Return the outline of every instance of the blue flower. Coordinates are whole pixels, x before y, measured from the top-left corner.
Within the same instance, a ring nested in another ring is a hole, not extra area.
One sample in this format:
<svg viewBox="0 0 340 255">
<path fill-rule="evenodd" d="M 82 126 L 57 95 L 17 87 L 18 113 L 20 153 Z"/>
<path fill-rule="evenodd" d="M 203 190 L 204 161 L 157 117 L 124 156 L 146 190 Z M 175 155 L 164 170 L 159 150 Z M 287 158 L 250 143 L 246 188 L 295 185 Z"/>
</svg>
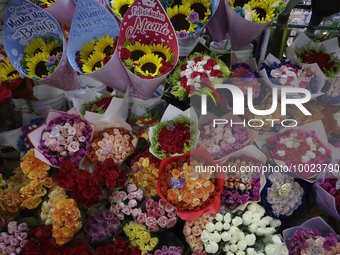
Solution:
<svg viewBox="0 0 340 255">
<path fill-rule="evenodd" d="M 235 11 L 236 13 L 242 17 L 243 17 L 243 9 L 241 8 L 236 8 Z"/>
</svg>

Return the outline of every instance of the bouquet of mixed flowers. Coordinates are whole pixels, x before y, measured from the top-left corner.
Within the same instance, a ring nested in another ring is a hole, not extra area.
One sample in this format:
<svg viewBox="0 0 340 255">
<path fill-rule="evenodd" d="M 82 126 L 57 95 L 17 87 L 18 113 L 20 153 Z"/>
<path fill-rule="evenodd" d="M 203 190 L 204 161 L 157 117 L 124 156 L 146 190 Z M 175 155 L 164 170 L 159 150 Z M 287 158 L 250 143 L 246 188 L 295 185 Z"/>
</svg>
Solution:
<svg viewBox="0 0 340 255">
<path fill-rule="evenodd" d="M 80 69 L 83 73 L 90 73 L 94 72 L 98 70 L 102 67 L 108 62 L 109 62 L 116 48 L 118 37 L 114 38 L 106 34 L 106 36 L 98 37 L 98 40 L 92 40 L 88 43 L 82 46 L 81 50 L 75 53 L 76 57 L 75 60 L 78 65 Z"/>
<path fill-rule="evenodd" d="M 146 150 L 136 155 L 132 161 L 131 159 L 131 172 L 129 180 L 133 184 L 137 185 L 138 189 L 143 190 L 143 194 L 144 198 L 149 198 L 157 195 L 156 187 L 157 185 L 157 181 L 159 170 L 160 160 L 151 154 L 147 148 Z"/>
<path fill-rule="evenodd" d="M 116 164 L 121 164 L 128 155 L 133 152 L 134 148 L 135 147 L 133 143 L 135 138 L 127 129 L 123 128 L 108 128 L 103 131 L 93 133 L 93 138 L 89 152 L 89 155 L 85 158 L 84 163 L 88 164 L 96 162 L 102 162 L 108 158 L 112 158 Z"/>
<path fill-rule="evenodd" d="M 22 126 L 21 130 L 22 132 L 22 133 L 19 137 L 18 142 L 18 146 L 21 151 L 26 152 L 32 148 L 34 148 L 33 144 L 32 144 L 28 138 L 28 134 L 36 129 L 45 122 L 45 119 L 41 118 L 36 118 L 38 119 L 32 119 L 28 125 Z"/>
<path fill-rule="evenodd" d="M 18 225 L 17 221 L 12 221 L 7 223 L 7 231 L 5 232 L 1 232 L 0 235 L 0 251 L 1 253 L 6 255 L 19 254 L 23 251 L 28 241 L 27 239 L 28 235 L 27 230 L 28 232 L 28 227 L 26 222 L 24 222 Z"/>
<path fill-rule="evenodd" d="M 132 41 L 128 37 L 122 48 L 120 56 L 125 66 L 133 73 L 139 77 L 143 79 L 151 79 L 159 77 L 166 74 L 170 72 L 174 66 L 174 53 L 172 52 L 170 47 L 162 43 L 158 43 L 151 41 L 146 41 L 142 42 L 136 41 Z"/>
<path fill-rule="evenodd" d="M 94 203 L 102 199 L 101 188 L 95 177 L 89 172 L 85 169 L 78 169 L 75 163 L 71 162 L 62 162 L 60 165 L 60 173 L 55 174 L 55 178 L 58 184 L 61 188 L 66 188 L 67 191 L 69 191 L 71 196 L 74 197 L 77 204 L 84 204 L 87 209 L 92 207 Z"/>
<path fill-rule="evenodd" d="M 268 216 L 265 216 L 265 209 L 257 204 L 249 204 L 246 211 L 235 214 L 225 213 L 217 213 L 212 222 L 207 223 L 206 228 L 201 234 L 201 239 L 204 243 L 205 251 L 212 254 L 224 254 L 230 252 L 238 254 L 240 252 L 246 252 L 250 255 L 262 254 L 265 253 L 268 255 L 276 254 L 277 255 L 288 255 L 288 251 L 284 243 L 281 242 L 281 238 L 277 235 L 274 235 L 276 227 L 280 226 L 281 222 Z"/>
<path fill-rule="evenodd" d="M 156 199 L 148 198 L 143 204 L 138 214 L 134 216 L 137 223 L 143 224 L 147 227 L 149 232 L 157 232 L 160 230 L 166 230 L 173 227 L 177 221 L 177 213 L 175 207 L 169 203 L 165 200 L 161 199 Z"/>
<path fill-rule="evenodd" d="M 136 217 L 141 213 L 141 209 L 138 208 L 143 198 L 143 191 L 139 189 L 137 189 L 137 186 L 133 184 L 128 184 L 125 189 L 126 190 L 120 190 L 116 189 L 114 190 L 109 198 L 111 205 L 110 210 L 121 220 L 123 220 L 131 215 L 132 217 Z"/>
<path fill-rule="evenodd" d="M 191 249 L 191 250 L 197 254 L 200 254 L 203 250 L 203 240 L 202 242 L 201 237 L 202 231 L 206 230 L 206 225 L 210 222 L 212 222 L 214 218 L 213 216 L 207 213 L 204 213 L 203 215 L 194 220 L 189 220 L 185 221 L 185 225 L 184 226 L 183 231 L 185 238 Z"/>
<path fill-rule="evenodd" d="M 25 77 L 16 70 L 9 60 L 7 56 L 2 59 L 0 59 L 0 81 L 5 87 L 9 88 L 13 87 L 10 85 L 15 84 L 20 84 Z"/>
<path fill-rule="evenodd" d="M 130 126 L 131 124 L 132 129 L 136 134 L 137 137 L 142 137 L 147 140 L 149 140 L 148 134 L 149 128 L 158 124 L 160 119 L 160 118 L 158 115 L 154 116 L 150 116 L 150 115 L 147 117 L 143 117 L 131 119 L 129 121 Z"/>
<path fill-rule="evenodd" d="M 95 216 L 89 219 L 87 223 L 84 224 L 84 230 L 86 237 L 89 242 L 95 242 L 104 240 L 110 237 L 118 231 L 118 227 L 120 223 L 119 219 L 116 216 L 112 211 L 108 210 L 104 210 L 99 212 L 95 215 Z"/>
<path fill-rule="evenodd" d="M 260 23 L 264 23 L 268 22 L 272 20 L 285 8 L 286 4 L 281 0 L 278 1 L 274 0 L 269 0 L 264 2 L 259 0 L 251 0 L 253 1 L 245 0 L 231 0 L 229 3 L 232 8 L 234 9 L 237 14 L 249 21 Z"/>
<path fill-rule="evenodd" d="M 177 98 L 182 101 L 188 98 L 193 95 L 200 95 L 204 93 L 209 94 L 212 98 L 212 93 L 217 92 L 213 89 L 215 84 L 221 84 L 231 73 L 227 65 L 221 60 L 219 55 L 205 53 L 201 53 L 195 52 L 188 57 L 183 62 L 179 61 L 172 75 L 168 78 L 168 83 L 172 85 L 171 94 Z"/>
<path fill-rule="evenodd" d="M 158 238 L 156 237 L 151 237 L 150 233 L 146 231 L 146 230 L 145 226 L 138 224 L 133 221 L 129 221 L 131 222 L 125 224 L 123 228 L 124 231 L 126 235 L 129 239 L 132 246 L 138 246 L 139 248 L 142 252 L 142 254 L 144 254 L 151 251 L 155 248 L 158 243 Z"/>
<path fill-rule="evenodd" d="M 118 237 L 113 244 L 110 243 L 105 246 L 98 247 L 96 251 L 97 253 L 95 254 L 100 255 L 109 255 L 116 254 L 127 255 L 125 254 L 134 255 L 142 255 L 142 253 L 138 246 L 136 246 L 132 248 L 130 247 L 130 243 L 129 241 L 125 241 L 122 237 Z"/>
</svg>

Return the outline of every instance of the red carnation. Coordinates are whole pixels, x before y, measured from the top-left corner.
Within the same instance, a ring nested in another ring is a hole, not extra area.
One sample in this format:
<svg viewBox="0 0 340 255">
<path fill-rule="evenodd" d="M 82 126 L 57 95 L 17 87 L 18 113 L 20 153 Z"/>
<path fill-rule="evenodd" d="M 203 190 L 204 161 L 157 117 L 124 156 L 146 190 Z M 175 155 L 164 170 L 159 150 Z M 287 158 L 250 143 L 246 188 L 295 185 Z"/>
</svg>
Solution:
<svg viewBox="0 0 340 255">
<path fill-rule="evenodd" d="M 121 50 L 120 56 L 122 60 L 127 60 L 129 57 L 130 59 L 131 53 L 128 49 L 124 48 Z"/>
<path fill-rule="evenodd" d="M 211 66 L 207 64 L 206 64 L 204 65 L 203 66 L 204 70 L 211 70 L 209 71 L 213 70 L 213 66 Z"/>
<path fill-rule="evenodd" d="M 194 59 L 195 63 L 202 61 L 202 57 L 200 56 L 198 57 L 197 57 Z"/>
<path fill-rule="evenodd" d="M 211 72 L 211 76 L 213 76 L 221 78 L 222 76 L 222 72 L 219 70 L 212 70 Z"/>
<path fill-rule="evenodd" d="M 217 65 L 217 62 L 215 60 L 211 59 L 210 58 L 207 62 L 207 64 L 213 67 L 213 66 Z"/>
<path fill-rule="evenodd" d="M 185 71 L 187 68 L 186 64 L 185 64 L 181 66 L 181 71 Z"/>
<path fill-rule="evenodd" d="M 184 89 L 185 87 L 186 89 L 187 85 L 188 80 L 186 76 L 183 76 L 181 79 L 181 85 Z"/>
<path fill-rule="evenodd" d="M 197 77 L 197 76 L 201 74 L 200 72 L 196 71 L 195 71 L 191 73 L 191 78 L 193 79 Z"/>
<path fill-rule="evenodd" d="M 170 69 L 166 66 L 161 66 L 163 67 L 159 68 L 160 73 L 163 75 L 168 73 L 169 71 L 170 73 Z"/>
</svg>

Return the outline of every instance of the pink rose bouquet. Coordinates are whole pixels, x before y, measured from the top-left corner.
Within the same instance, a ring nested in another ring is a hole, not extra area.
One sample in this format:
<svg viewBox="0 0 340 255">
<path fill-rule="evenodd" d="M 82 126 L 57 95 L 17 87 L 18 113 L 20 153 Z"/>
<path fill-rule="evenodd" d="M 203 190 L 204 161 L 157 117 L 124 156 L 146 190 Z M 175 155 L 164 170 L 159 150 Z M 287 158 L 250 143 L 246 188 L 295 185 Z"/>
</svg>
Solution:
<svg viewBox="0 0 340 255">
<path fill-rule="evenodd" d="M 109 199 L 111 203 L 110 211 L 111 211 L 117 216 L 119 220 L 124 220 L 124 218 L 129 216 L 136 217 L 140 214 L 142 213 L 142 211 L 139 207 L 143 198 L 143 192 L 141 189 L 137 189 L 137 186 L 134 184 L 129 184 L 122 190 L 115 189 L 109 198 Z"/>
<path fill-rule="evenodd" d="M 172 227 L 176 224 L 178 218 L 177 213 L 175 207 L 166 201 L 167 200 L 159 199 L 158 201 L 150 198 L 145 201 L 140 214 L 135 217 L 135 222 L 143 224 L 147 226 L 149 232 L 156 232 L 160 230 L 164 230 L 168 229 Z"/>
<path fill-rule="evenodd" d="M 0 235 L 0 253 L 3 254 L 8 254 L 12 255 L 17 254 L 21 254 L 28 241 L 28 239 L 27 241 L 28 235 L 27 231 L 28 231 L 27 223 L 24 222 L 18 225 L 16 221 L 12 221 L 8 223 L 7 228 L 7 232 L 1 232 Z"/>
<path fill-rule="evenodd" d="M 61 114 L 57 117 L 49 121 L 46 127 L 41 133 L 40 145 L 38 148 L 47 159 L 54 165 L 59 166 L 60 163 L 64 161 L 79 164 L 82 158 L 89 154 L 87 150 L 90 148 L 90 143 L 93 129 L 91 127 L 84 119 L 79 117 Z"/>
<path fill-rule="evenodd" d="M 206 225 L 210 222 L 212 222 L 214 218 L 211 214 L 205 213 L 203 215 L 192 221 L 193 220 L 187 220 L 185 223 L 183 230 L 186 240 L 190 247 L 193 252 L 197 254 L 201 254 L 203 251 L 203 240 L 202 242 L 201 237 L 202 232 L 206 229 Z"/>
</svg>

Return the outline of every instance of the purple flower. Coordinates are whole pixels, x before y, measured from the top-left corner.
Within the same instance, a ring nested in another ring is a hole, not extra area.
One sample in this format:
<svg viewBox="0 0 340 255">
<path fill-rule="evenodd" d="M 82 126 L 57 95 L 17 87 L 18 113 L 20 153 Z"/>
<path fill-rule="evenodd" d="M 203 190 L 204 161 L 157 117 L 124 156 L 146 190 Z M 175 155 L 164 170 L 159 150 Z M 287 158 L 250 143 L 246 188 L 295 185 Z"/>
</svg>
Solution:
<svg viewBox="0 0 340 255">
<path fill-rule="evenodd" d="M 24 222 L 22 223 L 18 226 L 18 230 L 21 231 L 25 231 L 27 228 L 27 224 L 28 223 Z"/>
<path fill-rule="evenodd" d="M 155 251 L 154 255 L 163 255 L 163 252 L 159 249 Z"/>
<path fill-rule="evenodd" d="M 173 253 L 177 253 L 177 248 L 173 246 L 170 246 L 169 249 L 169 251 Z"/>
<path fill-rule="evenodd" d="M 176 36 L 178 36 L 176 37 L 180 39 L 184 39 L 190 36 L 189 35 L 188 33 L 184 31 L 179 31 L 181 32 L 178 32 Z"/>
<path fill-rule="evenodd" d="M 18 239 L 21 241 L 26 239 L 28 235 L 26 232 L 22 232 L 18 234 Z"/>
<path fill-rule="evenodd" d="M 116 217 L 112 218 L 112 219 L 108 221 L 108 224 L 111 226 L 118 226 L 120 221 L 119 220 L 117 217 Z"/>
<path fill-rule="evenodd" d="M 162 248 L 163 253 L 164 252 L 167 252 L 168 250 L 168 248 L 165 244 Z"/>
<path fill-rule="evenodd" d="M 27 239 L 23 239 L 25 240 L 21 240 L 20 243 L 20 247 L 23 248 L 25 247 L 28 241 Z"/>
<path fill-rule="evenodd" d="M 20 242 L 19 239 L 15 238 L 14 237 L 11 241 L 10 239 L 10 244 L 13 246 L 18 246 Z"/>
<path fill-rule="evenodd" d="M 111 225 L 107 227 L 107 233 L 111 235 L 112 234 L 116 232 L 117 231 L 117 227 L 112 225 Z"/>
<path fill-rule="evenodd" d="M 188 20 L 190 23 L 194 23 L 198 21 L 199 19 L 199 14 L 197 12 L 193 11 L 189 14 L 188 19 Z"/>
<path fill-rule="evenodd" d="M 106 220 L 110 220 L 114 218 L 114 213 L 109 210 L 106 210 L 102 212 L 103 216 Z"/>
<path fill-rule="evenodd" d="M 47 60 L 47 63 L 51 65 L 53 65 L 55 63 L 56 59 L 54 56 L 49 56 Z"/>
</svg>

